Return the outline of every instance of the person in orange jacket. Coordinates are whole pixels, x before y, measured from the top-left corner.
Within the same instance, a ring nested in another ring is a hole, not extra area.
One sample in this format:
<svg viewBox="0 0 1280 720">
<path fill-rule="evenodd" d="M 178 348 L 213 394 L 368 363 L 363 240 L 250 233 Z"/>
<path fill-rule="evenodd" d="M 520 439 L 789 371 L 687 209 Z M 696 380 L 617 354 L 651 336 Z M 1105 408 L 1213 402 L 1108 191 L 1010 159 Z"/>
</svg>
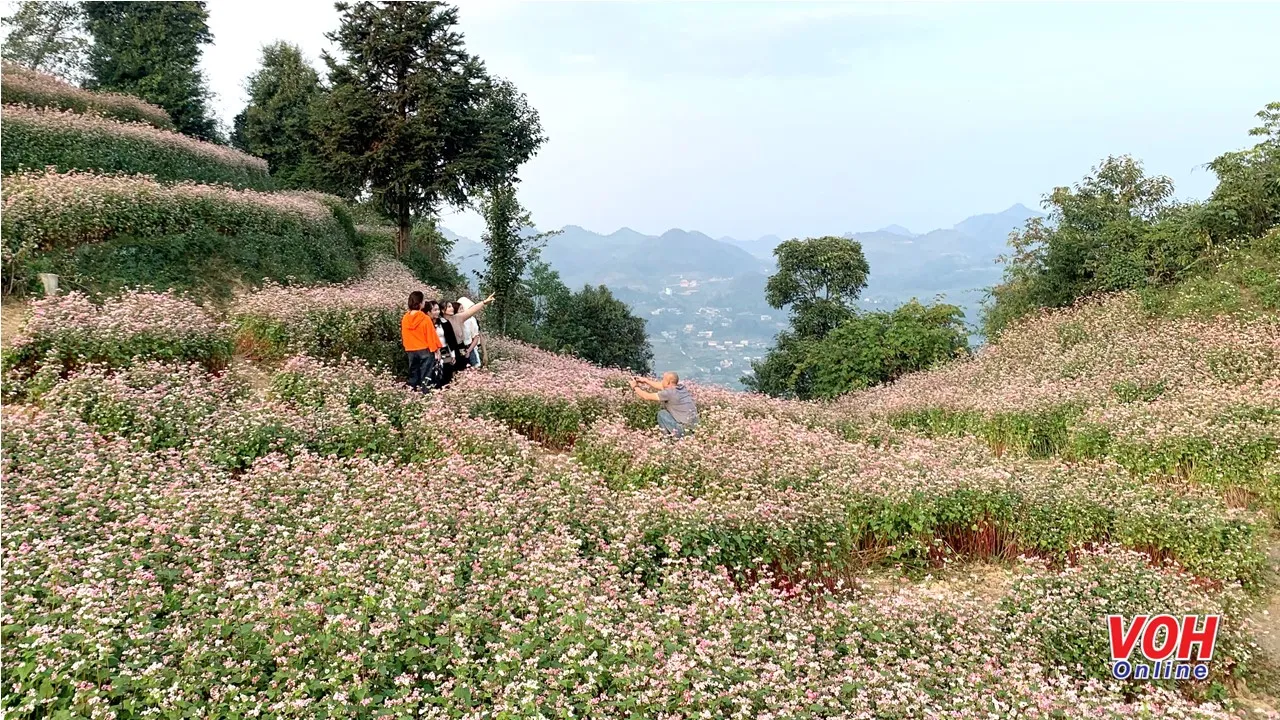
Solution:
<svg viewBox="0 0 1280 720">
<path fill-rule="evenodd" d="M 422 310 L 424 298 L 423 292 L 415 291 L 408 296 L 408 310 L 401 320 L 402 343 L 409 360 L 408 383 L 413 390 L 425 391 L 430 385 L 424 385 L 424 381 L 440 361 L 440 351 L 441 347 L 435 327 L 435 320 Z"/>
</svg>

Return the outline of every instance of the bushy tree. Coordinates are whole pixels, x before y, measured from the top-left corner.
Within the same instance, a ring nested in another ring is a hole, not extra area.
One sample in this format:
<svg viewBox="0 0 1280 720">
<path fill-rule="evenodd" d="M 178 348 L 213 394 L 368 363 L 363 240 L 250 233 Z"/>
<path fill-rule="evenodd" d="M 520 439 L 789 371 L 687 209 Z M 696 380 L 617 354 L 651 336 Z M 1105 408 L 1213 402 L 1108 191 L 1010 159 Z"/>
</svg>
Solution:
<svg viewBox="0 0 1280 720">
<path fill-rule="evenodd" d="M 859 242 L 846 238 L 826 236 L 804 240 L 794 239 L 781 243 L 774 251 L 779 270 L 769 278 L 766 287 L 766 301 L 775 309 L 791 308 L 791 327 L 799 338 L 819 339 L 853 314 L 855 301 L 867 282 L 869 267 Z"/>
<path fill-rule="evenodd" d="M 1128 157 L 1108 158 L 1073 188 L 1056 188 L 1044 202 L 1050 213 L 1048 220 L 1034 219 L 1009 238 L 1012 252 L 1006 259 L 1004 281 L 991 290 L 984 310 L 983 329 L 992 338 L 1013 321 L 1041 308 L 1062 307 L 1095 292 L 1162 287 L 1204 271 L 1222 259 L 1223 251 L 1253 243 L 1280 222 L 1280 103 L 1272 103 L 1257 114 L 1262 124 L 1249 132 L 1262 141 L 1247 150 L 1224 153 L 1208 164 L 1220 181 L 1208 200 L 1200 203 L 1173 202 L 1173 183 L 1166 177 L 1146 177 L 1139 162 Z"/>
<path fill-rule="evenodd" d="M 644 320 L 632 314 L 628 306 L 613 296 L 605 285 L 595 287 L 584 286 L 582 290 L 571 294 L 557 294 L 550 299 L 545 322 L 540 329 L 544 347 L 554 351 L 568 353 L 602 366 L 627 368 L 637 373 L 646 374 L 650 372 L 652 363 L 652 349 L 647 338 Z"/>
<path fill-rule="evenodd" d="M 330 182 L 352 197 L 369 191 L 397 227 L 396 255 L 402 256 L 407 248 L 413 218 L 435 216 L 444 203 L 465 207 L 479 192 L 515 181 L 517 170 L 544 142 L 538 115 L 512 84 L 491 77 L 480 59 L 467 53 L 457 26 L 457 10 L 438 2 L 341 2 L 334 5 L 342 15 L 341 28 L 327 36 L 341 48 L 342 59 L 324 53 L 331 87 L 318 117 L 317 131 Z"/>
<path fill-rule="evenodd" d="M 285 42 L 277 42 L 263 47 L 260 67 L 247 79 L 248 105 L 235 119 L 232 143 L 245 151 L 265 159 L 276 182 L 282 188 L 307 189 L 324 189 L 319 166 L 317 141 L 312 127 L 314 107 L 324 97 L 319 75 L 306 61 L 299 47 Z"/>
<path fill-rule="evenodd" d="M 796 398 L 809 398 L 813 396 L 813 367 L 806 362 L 806 356 L 819 341 L 798 337 L 794 332 L 784 331 L 777 336 L 773 345 L 763 359 L 751 361 L 752 371 L 740 379 L 746 389 L 775 397 Z"/>
<path fill-rule="evenodd" d="M 984 327 L 989 336 L 997 334 L 1008 322 L 1038 308 L 1067 306 L 1080 297 L 1095 292 L 1132 288 L 1167 278 L 1196 258 L 1205 243 L 1193 220 L 1199 208 L 1173 202 L 1174 183 L 1166 176 L 1147 177 L 1140 162 L 1128 156 L 1107 158 L 1074 187 L 1058 187 L 1046 197 L 1044 204 L 1050 217 L 1030 219 L 1023 230 L 1010 234 L 1011 255 L 1001 259 L 1006 263 L 1004 282 L 990 292 L 994 301 L 984 315 Z"/>
<path fill-rule="evenodd" d="M 775 396 L 801 399 L 832 398 L 853 391 L 896 380 L 907 373 L 922 370 L 968 352 L 967 333 L 961 308 L 947 304 L 925 305 L 913 300 L 893 310 L 854 314 L 821 339 L 807 339 L 785 332 L 764 360 L 753 363 L 753 373 L 742 380 L 748 389 Z"/>
<path fill-rule="evenodd" d="M 89 53 L 87 88 L 136 95 L 165 109 L 180 132 L 207 140 L 221 141 L 217 124 L 208 109 L 208 92 L 199 65 L 202 47 L 214 40 L 207 23 L 208 15 L 204 2 L 179 1 L 169 2 L 137 2 L 104 1 L 84 3 L 86 26 L 94 42 Z"/>
<path fill-rule="evenodd" d="M 814 397 L 832 398 L 851 391 L 893 381 L 908 373 L 922 370 L 964 354 L 968 349 L 967 333 L 961 308 L 947 304 L 925 305 L 913 300 L 891 311 L 862 313 L 846 321 L 820 341 L 816 342 L 800 361 L 797 368 L 812 375 L 809 394 Z"/>
<path fill-rule="evenodd" d="M 1224 243 L 1260 237 L 1271 228 L 1280 225 L 1280 102 L 1269 104 L 1257 114 L 1262 124 L 1250 130 L 1250 135 L 1262 140 L 1251 149 L 1224 153 L 1208 164 L 1220 181 L 1211 196 L 1205 214 L 1205 223 L 1215 242 Z"/>
<path fill-rule="evenodd" d="M 55 0 L 28 0 L 17 4 L 14 12 L 0 20 L 8 30 L 0 55 L 6 60 L 77 83 L 81 80 L 84 72 L 89 43 L 84 27 L 81 3 Z"/>
<path fill-rule="evenodd" d="M 779 270 L 768 279 L 765 290 L 766 301 L 776 309 L 790 308 L 790 330 L 780 334 L 764 359 L 752 363 L 753 372 L 741 380 L 748 389 L 775 396 L 808 397 L 812 394 L 812 369 L 805 361 L 813 345 L 856 314 L 855 300 L 866 285 L 870 270 L 860 243 L 848 238 L 825 236 L 803 240 L 794 239 L 783 242 L 773 250 Z"/>
</svg>

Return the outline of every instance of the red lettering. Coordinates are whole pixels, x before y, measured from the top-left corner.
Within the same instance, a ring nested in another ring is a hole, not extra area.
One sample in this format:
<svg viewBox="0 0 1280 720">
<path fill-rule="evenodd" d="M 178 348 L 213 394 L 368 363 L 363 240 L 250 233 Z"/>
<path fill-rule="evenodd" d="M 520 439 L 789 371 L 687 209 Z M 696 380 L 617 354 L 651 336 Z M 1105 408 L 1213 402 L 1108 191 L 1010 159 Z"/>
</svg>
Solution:
<svg viewBox="0 0 1280 720">
<path fill-rule="evenodd" d="M 1221 616 L 1213 615 L 1205 616 L 1203 629 L 1196 630 L 1196 616 L 1187 615 L 1183 617 L 1182 625 L 1179 639 L 1177 659 L 1181 661 L 1191 660 L 1191 646 L 1194 642 L 1199 645 L 1198 660 L 1211 660 L 1213 655 L 1217 632 Z"/>
<path fill-rule="evenodd" d="M 1124 632 L 1122 628 L 1123 618 L 1118 615 L 1111 615 L 1107 617 L 1112 660 L 1128 660 L 1147 620 L 1147 616 L 1141 615 L 1135 617 L 1128 631 Z"/>
<path fill-rule="evenodd" d="M 1152 617 L 1146 625 L 1143 635 L 1142 651 L 1146 658 L 1153 661 L 1160 661 L 1169 658 L 1178 647 L 1178 620 L 1172 616 L 1167 614 Z M 1158 649 L 1155 644 L 1158 632 L 1161 628 L 1165 630 L 1163 643 Z"/>
</svg>

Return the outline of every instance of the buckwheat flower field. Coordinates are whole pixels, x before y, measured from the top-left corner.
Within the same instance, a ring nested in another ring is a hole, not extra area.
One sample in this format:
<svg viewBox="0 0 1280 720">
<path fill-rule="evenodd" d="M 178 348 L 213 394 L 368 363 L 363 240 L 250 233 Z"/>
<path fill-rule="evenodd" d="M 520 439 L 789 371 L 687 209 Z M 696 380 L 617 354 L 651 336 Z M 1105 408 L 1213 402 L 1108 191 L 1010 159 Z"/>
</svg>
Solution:
<svg viewBox="0 0 1280 720">
<path fill-rule="evenodd" d="M 704 420 L 687 438 L 665 442 L 653 426 L 654 408 L 629 394 L 626 374 L 491 338 L 489 368 L 462 373 L 446 390 L 414 394 L 378 358 L 348 351 L 383 339 L 409 291 L 424 289 L 403 266 L 382 259 L 358 282 L 312 287 L 272 285 L 240 295 L 224 314 L 170 294 L 130 293 L 96 305 L 77 295 L 42 302 L 6 356 L 3 456 L 3 710 L 14 718 L 268 717 L 581 718 L 1278 718 L 1243 693 L 1274 666 L 1258 640 L 1269 628 L 1257 609 L 1275 589 L 1267 566 L 1275 531 L 1277 327 L 1268 321 L 1150 322 L 1124 295 L 1036 320 L 977 358 L 827 404 L 792 402 L 691 385 Z M 1222 615 L 1207 681 L 1113 679 L 1106 615 Z"/>
<path fill-rule="evenodd" d="M 174 130 L 173 122 L 166 111 L 133 95 L 90 91 L 81 88 L 54 77 L 5 60 L 2 65 L 4 81 L 0 89 L 0 97 L 5 105 L 22 104 L 88 113 L 95 113 L 122 120 L 144 122 L 161 129 Z"/>
<path fill-rule="evenodd" d="M 164 180 L 185 180 L 226 184 L 263 189 L 271 186 L 267 164 L 264 160 L 225 146 L 202 141 L 141 122 L 127 122 L 75 111 L 6 104 L 3 109 L 4 123 L 0 128 L 5 144 L 12 148 L 3 156 L 3 169 L 6 174 L 24 167 L 32 169 L 49 164 L 65 169 L 92 169 L 97 171 L 148 174 Z"/>
</svg>

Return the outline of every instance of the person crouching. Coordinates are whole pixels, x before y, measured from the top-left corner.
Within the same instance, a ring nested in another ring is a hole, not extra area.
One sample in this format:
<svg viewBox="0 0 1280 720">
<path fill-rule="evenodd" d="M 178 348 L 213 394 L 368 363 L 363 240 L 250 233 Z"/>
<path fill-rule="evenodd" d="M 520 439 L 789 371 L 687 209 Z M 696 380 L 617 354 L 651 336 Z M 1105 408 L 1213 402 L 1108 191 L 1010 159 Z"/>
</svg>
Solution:
<svg viewBox="0 0 1280 720">
<path fill-rule="evenodd" d="M 680 438 L 698 423 L 698 414 L 692 393 L 680 383 L 678 375 L 674 372 L 665 372 L 660 381 L 638 377 L 632 378 L 631 387 L 635 394 L 642 399 L 662 404 L 657 417 L 659 426 L 674 438 Z M 642 390 L 642 386 L 648 387 L 650 391 Z"/>
</svg>

